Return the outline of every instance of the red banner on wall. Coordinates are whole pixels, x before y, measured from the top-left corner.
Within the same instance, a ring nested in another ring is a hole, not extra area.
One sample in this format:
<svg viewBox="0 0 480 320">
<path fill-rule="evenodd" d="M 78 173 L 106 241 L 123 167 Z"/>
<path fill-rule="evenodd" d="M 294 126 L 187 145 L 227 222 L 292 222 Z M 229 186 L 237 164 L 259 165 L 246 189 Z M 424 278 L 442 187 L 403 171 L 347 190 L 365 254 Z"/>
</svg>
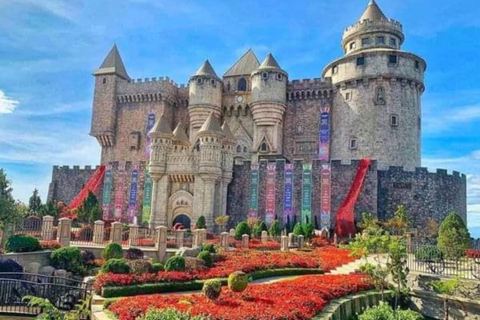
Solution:
<svg viewBox="0 0 480 320">
<path fill-rule="evenodd" d="M 276 205 L 275 196 L 275 191 L 276 169 L 276 164 L 268 164 L 267 167 L 267 176 L 266 199 L 266 209 L 265 222 L 267 226 L 271 225 L 275 219 L 275 203 Z"/>
</svg>

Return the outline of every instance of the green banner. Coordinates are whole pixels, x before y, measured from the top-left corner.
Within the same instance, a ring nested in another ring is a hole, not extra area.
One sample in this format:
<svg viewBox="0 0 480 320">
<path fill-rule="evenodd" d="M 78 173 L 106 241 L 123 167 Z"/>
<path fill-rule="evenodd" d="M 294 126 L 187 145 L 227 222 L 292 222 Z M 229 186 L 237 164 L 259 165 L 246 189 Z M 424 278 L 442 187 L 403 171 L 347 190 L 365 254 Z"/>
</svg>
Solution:
<svg viewBox="0 0 480 320">
<path fill-rule="evenodd" d="M 257 164 L 252 164 L 251 167 L 251 178 L 250 199 L 250 209 L 249 207 L 248 217 L 255 218 L 257 218 L 258 214 L 258 194 L 259 172 L 259 165 Z"/>
<path fill-rule="evenodd" d="M 301 219 L 302 225 L 304 225 L 311 222 L 311 196 L 312 174 L 312 164 L 303 164 L 302 183 L 302 210 Z"/>
<path fill-rule="evenodd" d="M 112 176 L 112 168 L 111 164 L 108 164 L 106 168 L 107 170 L 105 174 L 103 190 L 102 209 L 103 211 L 102 220 L 107 221 L 111 220 L 110 219 L 110 204 L 111 198 Z"/>
<path fill-rule="evenodd" d="M 149 173 L 147 169 L 145 172 L 144 197 L 143 198 L 142 223 L 147 224 L 150 222 L 151 209 L 152 191 L 152 181 Z"/>
</svg>

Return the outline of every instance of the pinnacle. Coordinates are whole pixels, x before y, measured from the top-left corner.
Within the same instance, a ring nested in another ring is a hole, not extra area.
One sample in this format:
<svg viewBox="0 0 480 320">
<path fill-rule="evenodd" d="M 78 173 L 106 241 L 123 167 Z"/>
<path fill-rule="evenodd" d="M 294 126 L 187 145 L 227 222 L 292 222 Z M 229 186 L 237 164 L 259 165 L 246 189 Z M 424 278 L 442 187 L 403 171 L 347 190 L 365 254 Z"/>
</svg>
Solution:
<svg viewBox="0 0 480 320">
<path fill-rule="evenodd" d="M 94 73 L 94 75 L 107 74 L 115 74 L 120 77 L 128 81 L 130 78 L 127 73 L 123 62 L 117 47 L 115 43 L 100 66 Z"/>
<path fill-rule="evenodd" d="M 216 116 L 215 116 L 213 111 L 212 111 L 207 119 L 198 132 L 198 133 L 203 132 L 222 132 L 222 127 L 221 129 L 220 124 Z"/>
<path fill-rule="evenodd" d="M 213 77 L 218 79 L 218 77 L 210 63 L 208 58 L 196 72 L 194 75 L 195 76 L 208 76 Z"/>
<path fill-rule="evenodd" d="M 178 123 L 177 127 L 174 129 L 173 134 L 176 140 L 180 141 L 181 142 L 189 142 L 189 140 L 187 136 L 184 128 L 182 124 L 180 123 Z"/>
<path fill-rule="evenodd" d="M 225 121 L 221 128 L 222 128 L 222 130 L 225 135 L 226 139 L 233 141 L 236 141 L 236 139 L 232 132 L 231 131 L 229 127 L 227 122 Z"/>
<path fill-rule="evenodd" d="M 259 69 L 281 69 L 278 63 L 271 53 L 270 52 L 260 66 Z"/>
<path fill-rule="evenodd" d="M 249 49 L 241 58 L 237 60 L 233 66 L 225 72 L 224 77 L 226 76 L 249 75 L 258 68 L 260 64 L 255 54 L 252 49 Z"/>
<path fill-rule="evenodd" d="M 366 9 L 363 13 L 359 20 L 360 22 L 366 20 L 371 20 L 375 21 L 382 20 L 388 20 L 378 5 L 375 0 L 371 0 L 368 4 L 368 5 Z"/>
<path fill-rule="evenodd" d="M 161 134 L 172 135 L 172 131 L 170 126 L 164 114 L 162 114 L 159 119 L 155 124 L 151 131 L 149 132 L 152 134 Z"/>
</svg>

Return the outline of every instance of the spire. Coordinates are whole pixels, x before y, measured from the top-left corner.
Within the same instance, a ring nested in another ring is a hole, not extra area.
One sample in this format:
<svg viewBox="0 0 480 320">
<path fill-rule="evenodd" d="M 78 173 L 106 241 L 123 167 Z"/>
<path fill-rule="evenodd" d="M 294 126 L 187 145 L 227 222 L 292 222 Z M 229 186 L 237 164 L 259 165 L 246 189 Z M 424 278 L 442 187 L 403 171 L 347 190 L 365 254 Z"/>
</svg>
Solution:
<svg viewBox="0 0 480 320">
<path fill-rule="evenodd" d="M 250 48 L 232 67 L 225 72 L 224 77 L 228 76 L 249 75 L 258 68 L 260 64 L 254 52 Z"/>
<path fill-rule="evenodd" d="M 173 136 L 171 128 L 167 120 L 165 114 L 164 116 L 163 112 L 159 119 L 151 130 L 149 134 L 152 136 L 153 135 Z"/>
<path fill-rule="evenodd" d="M 375 1 L 376 0 L 371 0 L 368 5 L 366 9 L 362 15 L 359 20 L 361 22 L 365 20 L 372 20 L 376 21 L 381 20 L 388 20 L 387 18 L 382 11 Z"/>
<path fill-rule="evenodd" d="M 210 63 L 208 58 L 196 72 L 194 75 L 195 76 L 208 76 L 213 77 L 219 79 L 213 68 Z"/>
<path fill-rule="evenodd" d="M 212 111 L 207 119 L 198 132 L 198 133 L 205 132 L 222 132 L 222 127 L 221 129 L 220 124 L 216 116 L 215 116 L 213 111 Z"/>
<path fill-rule="evenodd" d="M 227 140 L 234 141 L 236 141 L 236 139 L 232 132 L 231 131 L 229 127 L 227 122 L 225 121 L 221 128 Z"/>
<path fill-rule="evenodd" d="M 175 139 L 183 143 L 187 143 L 190 144 L 190 142 L 185 132 L 185 129 L 181 123 L 178 123 L 177 127 L 174 129 L 173 134 Z"/>
<path fill-rule="evenodd" d="M 112 48 L 98 69 L 94 73 L 94 75 L 111 74 L 115 74 L 120 77 L 126 80 L 131 80 L 127 73 L 121 57 L 116 44 L 114 44 Z"/>
<path fill-rule="evenodd" d="M 271 53 L 269 53 L 265 59 L 261 64 L 258 69 L 258 70 L 273 69 L 277 69 L 281 70 L 281 69 L 278 63 Z"/>
</svg>

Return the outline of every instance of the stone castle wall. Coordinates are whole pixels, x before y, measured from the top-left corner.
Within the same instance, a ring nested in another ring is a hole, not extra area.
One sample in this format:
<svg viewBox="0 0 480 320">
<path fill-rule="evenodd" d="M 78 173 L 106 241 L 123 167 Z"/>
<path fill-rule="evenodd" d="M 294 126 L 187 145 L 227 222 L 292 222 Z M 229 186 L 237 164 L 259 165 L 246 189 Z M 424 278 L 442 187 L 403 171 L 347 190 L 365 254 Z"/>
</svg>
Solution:
<svg viewBox="0 0 480 320">
<path fill-rule="evenodd" d="M 52 172 L 52 179 L 50 183 L 47 199 L 49 201 L 62 201 L 68 204 L 80 191 L 90 178 L 98 167 L 85 166 L 83 169 L 78 166 L 68 167 L 70 166 L 54 166 Z"/>
</svg>

